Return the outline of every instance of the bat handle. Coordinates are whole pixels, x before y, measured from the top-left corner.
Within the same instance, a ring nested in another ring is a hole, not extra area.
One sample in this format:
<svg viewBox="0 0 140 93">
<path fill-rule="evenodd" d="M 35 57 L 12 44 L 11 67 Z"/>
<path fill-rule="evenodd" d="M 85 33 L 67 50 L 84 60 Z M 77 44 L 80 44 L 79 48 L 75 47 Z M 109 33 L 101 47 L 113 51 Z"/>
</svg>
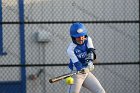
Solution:
<svg viewBox="0 0 140 93">
<path fill-rule="evenodd" d="M 52 83 L 53 83 L 52 79 L 50 79 L 49 82 Z"/>
</svg>

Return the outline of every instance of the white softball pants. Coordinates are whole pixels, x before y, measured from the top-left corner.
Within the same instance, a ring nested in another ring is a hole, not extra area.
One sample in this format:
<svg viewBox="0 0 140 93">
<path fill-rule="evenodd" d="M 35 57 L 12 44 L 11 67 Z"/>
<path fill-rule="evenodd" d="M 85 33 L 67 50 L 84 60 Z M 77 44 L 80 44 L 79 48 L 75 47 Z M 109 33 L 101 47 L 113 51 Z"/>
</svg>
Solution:
<svg viewBox="0 0 140 93">
<path fill-rule="evenodd" d="M 70 85 L 69 85 L 68 89 L 68 93 L 80 93 L 80 90 L 82 86 L 86 88 L 92 92 L 90 93 L 105 93 L 105 91 L 98 80 L 97 79 L 90 71 L 89 73 L 85 74 L 77 74 L 73 76 L 74 80 L 74 84 Z"/>
</svg>

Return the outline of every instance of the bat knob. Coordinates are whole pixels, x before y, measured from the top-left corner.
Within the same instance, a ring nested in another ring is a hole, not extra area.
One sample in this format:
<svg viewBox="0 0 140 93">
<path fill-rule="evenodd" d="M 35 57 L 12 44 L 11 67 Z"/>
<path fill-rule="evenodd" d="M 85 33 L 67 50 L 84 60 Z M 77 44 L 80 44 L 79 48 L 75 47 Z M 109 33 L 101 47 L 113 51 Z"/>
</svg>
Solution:
<svg viewBox="0 0 140 93">
<path fill-rule="evenodd" d="M 52 83 L 53 83 L 52 79 L 50 79 L 49 82 Z"/>
</svg>

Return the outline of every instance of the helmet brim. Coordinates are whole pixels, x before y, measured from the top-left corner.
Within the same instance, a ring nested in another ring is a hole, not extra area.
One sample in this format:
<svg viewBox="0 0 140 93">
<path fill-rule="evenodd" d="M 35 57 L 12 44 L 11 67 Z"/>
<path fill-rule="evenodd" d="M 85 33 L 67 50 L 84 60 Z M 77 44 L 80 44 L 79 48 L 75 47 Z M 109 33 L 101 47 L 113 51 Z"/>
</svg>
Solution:
<svg viewBox="0 0 140 93">
<path fill-rule="evenodd" d="M 76 37 L 75 38 L 87 35 L 86 33 L 82 33 L 78 34 L 72 35 L 72 37 Z"/>
</svg>

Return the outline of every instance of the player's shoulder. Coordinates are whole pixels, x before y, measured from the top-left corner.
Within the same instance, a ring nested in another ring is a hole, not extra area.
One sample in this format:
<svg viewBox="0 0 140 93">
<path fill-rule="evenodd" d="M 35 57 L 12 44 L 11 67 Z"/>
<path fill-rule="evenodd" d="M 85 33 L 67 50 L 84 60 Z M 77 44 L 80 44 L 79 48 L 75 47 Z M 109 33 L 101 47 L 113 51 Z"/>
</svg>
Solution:
<svg viewBox="0 0 140 93">
<path fill-rule="evenodd" d="M 67 50 L 67 52 L 74 51 L 74 49 L 75 49 L 77 45 L 72 42 L 71 42 L 68 47 Z"/>
<path fill-rule="evenodd" d="M 87 36 L 87 42 L 90 43 L 92 42 L 92 38 L 89 36 Z"/>
<path fill-rule="evenodd" d="M 88 36 L 87 39 L 87 47 L 90 48 L 94 48 L 92 40 L 90 36 Z"/>
<path fill-rule="evenodd" d="M 87 36 L 87 39 L 88 41 L 91 40 L 93 39 L 89 36 Z"/>
</svg>

